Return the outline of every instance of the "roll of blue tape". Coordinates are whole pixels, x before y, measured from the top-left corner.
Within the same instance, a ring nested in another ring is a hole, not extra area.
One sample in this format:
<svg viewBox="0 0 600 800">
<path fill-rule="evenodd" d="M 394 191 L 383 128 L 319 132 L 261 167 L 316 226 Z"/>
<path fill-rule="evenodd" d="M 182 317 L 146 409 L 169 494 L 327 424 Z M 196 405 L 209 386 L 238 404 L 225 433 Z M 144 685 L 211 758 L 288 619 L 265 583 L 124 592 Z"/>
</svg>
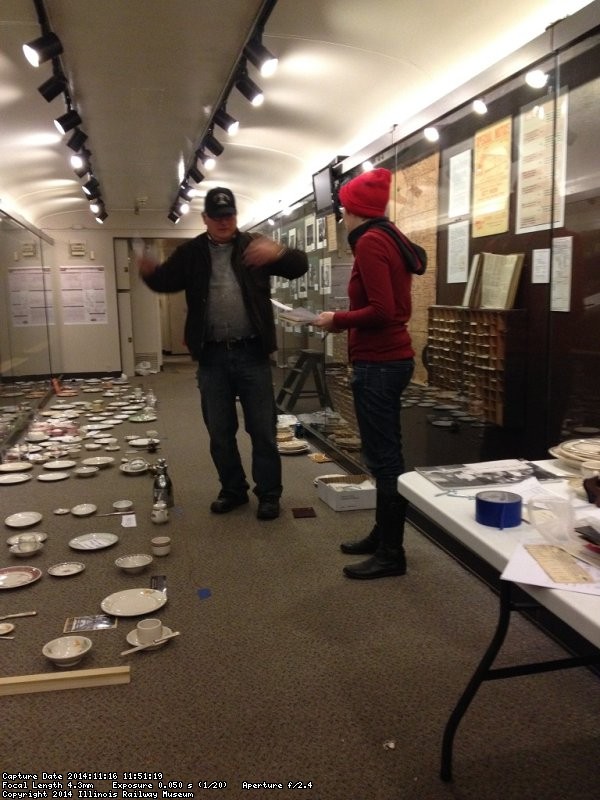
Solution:
<svg viewBox="0 0 600 800">
<path fill-rule="evenodd" d="M 522 511 L 522 499 L 520 495 L 502 490 L 486 490 L 476 494 L 475 498 L 476 504 L 476 521 L 484 525 L 500 529 L 521 525 Z"/>
</svg>

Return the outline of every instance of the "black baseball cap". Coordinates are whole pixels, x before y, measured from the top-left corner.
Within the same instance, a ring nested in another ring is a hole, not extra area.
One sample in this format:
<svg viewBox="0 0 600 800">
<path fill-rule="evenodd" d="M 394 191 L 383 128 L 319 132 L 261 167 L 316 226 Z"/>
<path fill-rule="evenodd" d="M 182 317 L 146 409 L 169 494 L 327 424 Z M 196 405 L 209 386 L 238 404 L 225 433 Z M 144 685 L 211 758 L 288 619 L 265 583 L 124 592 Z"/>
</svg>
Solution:
<svg viewBox="0 0 600 800">
<path fill-rule="evenodd" d="M 204 211 L 208 217 L 216 219 L 221 217 L 233 215 L 237 214 L 235 199 L 233 193 L 227 188 L 221 187 L 217 187 L 208 191 L 205 198 L 205 202 Z"/>
</svg>

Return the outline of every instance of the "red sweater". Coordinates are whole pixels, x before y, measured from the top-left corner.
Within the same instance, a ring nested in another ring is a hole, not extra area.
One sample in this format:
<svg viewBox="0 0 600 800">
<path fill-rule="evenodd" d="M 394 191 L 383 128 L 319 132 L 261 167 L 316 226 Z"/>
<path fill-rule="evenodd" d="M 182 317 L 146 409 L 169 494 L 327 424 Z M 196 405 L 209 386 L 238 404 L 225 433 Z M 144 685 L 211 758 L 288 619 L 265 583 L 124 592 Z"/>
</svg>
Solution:
<svg viewBox="0 0 600 800">
<path fill-rule="evenodd" d="M 348 287 L 350 311 L 337 311 L 334 316 L 334 327 L 343 330 L 348 329 L 348 351 L 350 361 L 372 361 L 377 362 L 409 359 L 415 356 L 407 326 L 411 313 L 411 291 L 412 277 L 396 244 L 389 234 L 373 225 L 360 235 L 354 246 L 354 261 Z"/>
</svg>

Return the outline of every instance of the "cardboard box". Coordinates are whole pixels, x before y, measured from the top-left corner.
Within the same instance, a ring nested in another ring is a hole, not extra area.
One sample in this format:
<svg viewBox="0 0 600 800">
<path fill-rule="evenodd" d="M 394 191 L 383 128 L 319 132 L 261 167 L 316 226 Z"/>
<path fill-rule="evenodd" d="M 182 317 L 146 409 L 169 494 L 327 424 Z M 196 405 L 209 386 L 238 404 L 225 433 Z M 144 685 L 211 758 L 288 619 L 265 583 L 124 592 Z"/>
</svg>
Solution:
<svg viewBox="0 0 600 800">
<path fill-rule="evenodd" d="M 352 475 L 317 478 L 317 489 L 319 498 L 336 511 L 346 511 L 362 509 L 372 509 L 376 507 L 376 487 L 371 477 L 365 474 Z M 366 481 L 370 482 L 367 488 L 360 485 Z"/>
</svg>

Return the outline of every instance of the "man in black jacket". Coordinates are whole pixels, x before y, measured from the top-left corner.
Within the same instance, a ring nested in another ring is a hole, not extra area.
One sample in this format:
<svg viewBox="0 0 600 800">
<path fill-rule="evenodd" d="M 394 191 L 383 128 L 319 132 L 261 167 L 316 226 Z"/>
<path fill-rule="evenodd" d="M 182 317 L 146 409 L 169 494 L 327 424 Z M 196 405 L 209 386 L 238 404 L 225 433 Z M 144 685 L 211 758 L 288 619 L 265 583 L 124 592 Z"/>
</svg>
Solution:
<svg viewBox="0 0 600 800">
<path fill-rule="evenodd" d="M 308 272 L 308 262 L 304 252 L 283 247 L 267 237 L 240 232 L 237 227 L 237 213 L 234 195 L 228 188 L 218 187 L 207 192 L 203 217 L 208 231 L 181 245 L 160 265 L 146 255 L 137 258 L 140 275 L 151 290 L 163 293 L 186 292 L 187 310 L 185 341 L 192 356 L 198 363 L 197 377 L 203 417 L 209 434 L 211 455 L 219 476 L 221 491 L 210 507 L 213 513 L 225 513 L 248 502 L 248 484 L 237 445 L 238 424 L 236 398 L 240 400 L 246 430 L 252 442 L 252 474 L 259 503 L 257 514 L 258 519 L 274 519 L 280 515 L 279 500 L 282 492 L 281 463 L 276 440 L 276 412 L 269 355 L 276 350 L 275 326 L 270 295 L 270 275 L 294 279 Z"/>
</svg>

